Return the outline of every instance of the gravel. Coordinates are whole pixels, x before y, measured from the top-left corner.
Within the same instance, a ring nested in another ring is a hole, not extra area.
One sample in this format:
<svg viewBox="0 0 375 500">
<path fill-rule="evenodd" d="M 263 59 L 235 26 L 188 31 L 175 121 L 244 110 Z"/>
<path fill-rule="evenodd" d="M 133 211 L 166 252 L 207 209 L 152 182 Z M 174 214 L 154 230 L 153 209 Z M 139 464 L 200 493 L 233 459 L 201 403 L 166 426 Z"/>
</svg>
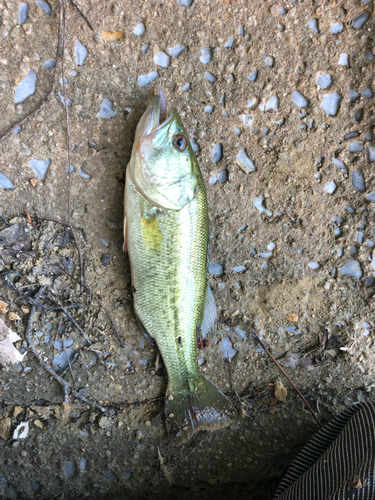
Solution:
<svg viewBox="0 0 375 500">
<path fill-rule="evenodd" d="M 246 108 L 251 110 L 256 108 L 258 106 L 259 102 L 259 101 L 258 97 L 252 95 L 246 106 Z"/>
<path fill-rule="evenodd" d="M 72 477 L 75 475 L 76 471 L 76 466 L 75 462 L 71 461 L 67 461 L 65 464 L 65 473 L 66 477 Z"/>
<path fill-rule="evenodd" d="M 374 94 L 373 93 L 372 89 L 369 87 L 361 91 L 361 95 L 366 98 L 372 98 Z"/>
<path fill-rule="evenodd" d="M 154 62 L 158 65 L 165 69 L 169 67 L 170 63 L 170 57 L 166 54 L 164 52 L 160 52 L 154 56 Z"/>
<path fill-rule="evenodd" d="M 76 40 L 75 49 L 76 65 L 79 66 L 83 66 L 84 63 L 88 55 L 88 52 L 85 46 L 78 40 Z"/>
<path fill-rule="evenodd" d="M 239 266 L 237 266 L 232 268 L 233 271 L 237 273 L 241 273 L 245 271 L 246 269 L 247 268 L 243 265 Z"/>
<path fill-rule="evenodd" d="M 191 138 L 190 141 L 190 143 L 195 154 L 196 155 L 198 155 L 200 152 L 200 147 L 198 142 L 193 138 Z"/>
<path fill-rule="evenodd" d="M 365 181 L 363 173 L 360 169 L 354 169 L 351 176 L 351 183 L 354 189 L 358 191 L 363 192 L 366 190 Z"/>
<path fill-rule="evenodd" d="M 179 45 L 175 45 L 177 46 L 168 49 L 169 54 L 173 57 L 176 58 L 178 58 L 182 53 L 185 49 L 185 46 Z"/>
<path fill-rule="evenodd" d="M 213 113 L 214 109 L 214 106 L 210 105 L 208 105 L 204 107 L 205 112 L 206 112 L 210 114 Z"/>
<path fill-rule="evenodd" d="M 15 188 L 13 182 L 6 176 L 0 172 L 0 187 L 5 190 L 9 189 L 13 189 Z"/>
<path fill-rule="evenodd" d="M 64 106 L 65 106 L 65 98 L 61 92 L 58 93 L 61 100 Z M 70 98 L 66 98 L 66 102 L 68 108 L 69 107 L 72 105 L 72 100 Z"/>
<path fill-rule="evenodd" d="M 272 68 L 274 64 L 275 59 L 274 58 L 274 57 L 266 55 L 267 56 L 263 56 L 263 60 L 265 65 L 268 67 Z"/>
<path fill-rule="evenodd" d="M 309 26 L 314 33 L 319 33 L 318 20 L 314 18 L 309 21 L 308 20 L 307 26 Z"/>
<path fill-rule="evenodd" d="M 266 111 L 270 111 L 274 110 L 275 112 L 279 112 L 278 105 L 279 107 L 279 100 L 277 96 L 274 96 L 270 98 L 266 104 L 266 108 L 265 106 Z"/>
<path fill-rule="evenodd" d="M 56 64 L 56 59 L 47 59 L 44 63 L 43 68 L 46 69 L 54 68 Z"/>
<path fill-rule="evenodd" d="M 248 77 L 248 80 L 254 82 L 256 81 L 258 74 L 258 70 L 254 70 Z"/>
<path fill-rule="evenodd" d="M 224 183 L 228 181 L 228 171 L 225 169 L 221 171 L 217 174 L 217 180 L 221 182 L 222 183 Z"/>
<path fill-rule="evenodd" d="M 359 152 L 363 150 L 364 149 L 364 145 L 363 141 L 353 141 L 348 144 L 347 149 L 350 152 Z"/>
<path fill-rule="evenodd" d="M 342 170 L 347 171 L 347 168 L 344 162 L 336 158 L 335 157 L 332 161 L 338 168 Z"/>
<path fill-rule="evenodd" d="M 211 73 L 209 72 L 205 72 L 205 77 L 210 83 L 214 83 L 216 81 L 216 77 Z"/>
<path fill-rule="evenodd" d="M 27 98 L 35 93 L 37 80 L 37 76 L 33 69 L 30 69 L 29 72 L 25 78 L 21 80 L 21 81 L 16 88 L 15 93 L 15 103 L 20 103 L 26 100 Z"/>
<path fill-rule="evenodd" d="M 18 23 L 19 25 L 23 25 L 26 21 L 28 17 L 29 5 L 25 2 L 20 2 L 18 9 Z"/>
<path fill-rule="evenodd" d="M 317 262 L 310 262 L 309 264 L 308 262 L 308 267 L 309 267 L 314 270 L 319 269 L 320 267 L 319 263 Z"/>
<path fill-rule="evenodd" d="M 178 5 L 181 6 L 189 7 L 193 4 L 193 0 L 177 0 Z"/>
<path fill-rule="evenodd" d="M 359 280 L 362 276 L 362 270 L 360 264 L 357 260 L 356 260 L 352 258 L 341 268 L 339 268 L 339 270 L 343 276 L 344 275 L 353 277 Z"/>
<path fill-rule="evenodd" d="M 367 157 L 369 162 L 374 162 L 375 160 L 375 146 L 369 145 L 366 149 Z"/>
<path fill-rule="evenodd" d="M 341 33 L 341 32 L 343 28 L 343 24 L 341 23 L 334 23 L 331 27 L 330 32 L 337 35 L 337 34 Z"/>
<path fill-rule="evenodd" d="M 145 27 L 143 23 L 138 23 L 133 30 L 133 33 L 138 36 L 140 36 L 144 34 L 145 32 Z"/>
<path fill-rule="evenodd" d="M 360 135 L 358 131 L 352 131 L 350 132 L 346 134 L 345 133 L 344 140 L 347 140 L 358 137 Z"/>
<path fill-rule="evenodd" d="M 84 172 L 82 168 L 79 169 L 79 174 L 82 178 L 89 179 L 91 178 L 91 175 L 90 175 L 85 172 Z"/>
<path fill-rule="evenodd" d="M 231 359 L 236 355 L 237 351 L 233 349 L 232 344 L 229 338 L 225 337 L 220 343 L 220 346 L 222 354 L 224 359 Z"/>
<path fill-rule="evenodd" d="M 234 38 L 235 37 L 231 36 L 224 45 L 225 48 L 231 49 L 233 46 L 234 42 Z"/>
<path fill-rule="evenodd" d="M 253 162 L 249 157 L 245 149 L 241 149 L 236 157 L 237 163 L 244 172 L 246 173 L 250 171 L 256 171 L 256 168 L 254 163 Z"/>
<path fill-rule="evenodd" d="M 352 23 L 351 27 L 355 29 L 359 29 L 363 27 L 366 22 L 368 21 L 369 17 L 370 16 L 366 13 L 362 13 L 354 18 Z"/>
<path fill-rule="evenodd" d="M 219 162 L 223 157 L 223 151 L 222 144 L 220 143 L 216 143 L 213 149 L 212 154 L 213 161 L 215 164 Z"/>
<path fill-rule="evenodd" d="M 375 191 L 372 192 L 367 195 L 366 194 L 366 198 L 368 201 L 375 202 Z"/>
<path fill-rule="evenodd" d="M 357 246 L 353 244 L 350 249 L 350 254 L 353 256 L 357 255 L 358 251 L 358 250 Z"/>
<path fill-rule="evenodd" d="M 324 89 L 328 88 L 332 83 L 332 78 L 330 74 L 324 73 L 318 73 L 316 79 L 316 84 L 317 84 L 319 88 Z"/>
<path fill-rule="evenodd" d="M 143 48 L 141 49 L 143 53 L 146 53 L 147 52 L 149 48 L 149 44 L 145 44 L 141 47 Z"/>
<path fill-rule="evenodd" d="M 363 108 L 358 109 L 356 112 L 355 112 L 353 116 L 356 121 L 359 122 L 362 120 L 363 116 Z"/>
<path fill-rule="evenodd" d="M 220 276 L 223 274 L 224 270 L 223 265 L 218 263 L 210 263 L 208 267 L 208 271 L 211 275 L 216 276 Z"/>
<path fill-rule="evenodd" d="M 191 83 L 186 83 L 182 89 L 183 91 L 187 91 L 191 89 Z"/>
<path fill-rule="evenodd" d="M 51 159 L 43 160 L 30 159 L 29 165 L 32 169 L 39 179 L 44 180 L 47 172 L 51 164 Z"/>
<path fill-rule="evenodd" d="M 272 212 L 266 209 L 263 205 L 265 198 L 263 197 L 259 197 L 254 200 L 254 207 L 258 210 L 260 214 L 265 213 L 266 215 L 271 217 L 272 216 Z"/>
<path fill-rule="evenodd" d="M 349 98 L 351 103 L 352 103 L 360 99 L 360 94 L 356 91 L 354 90 L 350 90 L 349 93 Z"/>
<path fill-rule="evenodd" d="M 113 106 L 111 102 L 108 98 L 104 98 L 103 102 L 102 102 L 100 110 L 98 114 L 98 116 L 102 117 L 103 118 L 108 119 L 112 118 L 117 115 L 118 111 L 117 110 L 113 108 Z"/>
<path fill-rule="evenodd" d="M 325 189 L 326 193 L 331 194 L 333 194 L 337 188 L 337 186 L 335 182 L 334 181 L 330 181 L 325 187 Z"/>
<path fill-rule="evenodd" d="M 155 80 L 159 77 L 159 75 L 157 71 L 154 71 L 148 74 L 138 76 L 138 85 L 142 87 L 147 85 Z"/>
<path fill-rule="evenodd" d="M 46 14 L 50 16 L 51 16 L 52 10 L 51 6 L 50 5 L 47 1 L 43 0 L 36 0 L 36 2 L 39 8 Z"/>
<path fill-rule="evenodd" d="M 294 90 L 292 98 L 292 103 L 296 104 L 299 107 L 305 107 L 309 106 L 310 101 L 300 92 L 298 90 Z"/>
<path fill-rule="evenodd" d="M 325 111 L 327 115 L 331 116 L 335 116 L 337 114 L 342 97 L 338 92 L 333 92 L 335 93 L 325 95 L 321 104 L 321 108 Z"/>
<path fill-rule="evenodd" d="M 339 65 L 347 67 L 349 66 L 349 61 L 348 54 L 346 53 L 341 53 L 338 63 L 338 65 Z"/>
<path fill-rule="evenodd" d="M 212 60 L 212 49 L 211 47 L 208 47 L 201 49 L 201 53 L 200 60 L 203 64 L 207 64 L 211 62 Z"/>
</svg>

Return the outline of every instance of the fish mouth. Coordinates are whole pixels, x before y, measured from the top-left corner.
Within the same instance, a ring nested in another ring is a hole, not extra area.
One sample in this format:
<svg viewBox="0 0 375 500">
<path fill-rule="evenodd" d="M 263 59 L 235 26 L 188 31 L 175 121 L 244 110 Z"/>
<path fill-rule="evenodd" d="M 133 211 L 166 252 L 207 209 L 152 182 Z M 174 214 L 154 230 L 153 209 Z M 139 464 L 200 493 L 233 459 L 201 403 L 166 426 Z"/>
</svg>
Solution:
<svg viewBox="0 0 375 500">
<path fill-rule="evenodd" d="M 158 95 L 160 97 L 159 118 L 159 125 L 163 123 L 166 120 L 167 116 L 167 106 L 165 98 L 164 93 L 161 86 L 160 85 L 156 85 L 154 89 L 154 95 Z"/>
<path fill-rule="evenodd" d="M 150 131 L 150 133 L 161 129 L 165 127 L 169 127 L 171 123 L 174 119 L 177 113 L 177 109 L 175 107 L 170 110 L 169 117 L 168 114 L 167 105 L 165 97 L 162 89 L 160 85 L 156 85 L 154 89 L 154 96 L 158 96 L 159 98 L 156 103 L 154 103 L 152 111 L 152 123 L 153 125 Z"/>
</svg>

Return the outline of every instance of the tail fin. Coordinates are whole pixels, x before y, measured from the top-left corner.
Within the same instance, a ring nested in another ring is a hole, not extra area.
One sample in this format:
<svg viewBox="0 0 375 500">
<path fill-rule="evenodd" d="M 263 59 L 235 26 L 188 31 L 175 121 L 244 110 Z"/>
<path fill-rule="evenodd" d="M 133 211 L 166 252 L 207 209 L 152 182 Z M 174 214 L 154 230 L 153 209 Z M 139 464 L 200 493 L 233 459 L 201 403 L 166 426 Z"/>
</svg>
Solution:
<svg viewBox="0 0 375 500">
<path fill-rule="evenodd" d="M 183 444 L 191 438 L 193 434 L 200 430 L 216 430 L 225 427 L 231 423 L 236 412 L 230 400 L 210 382 L 199 373 L 191 382 L 191 391 L 188 387 L 180 390 L 168 390 L 165 408 L 166 424 L 168 433 L 176 446 Z"/>
</svg>

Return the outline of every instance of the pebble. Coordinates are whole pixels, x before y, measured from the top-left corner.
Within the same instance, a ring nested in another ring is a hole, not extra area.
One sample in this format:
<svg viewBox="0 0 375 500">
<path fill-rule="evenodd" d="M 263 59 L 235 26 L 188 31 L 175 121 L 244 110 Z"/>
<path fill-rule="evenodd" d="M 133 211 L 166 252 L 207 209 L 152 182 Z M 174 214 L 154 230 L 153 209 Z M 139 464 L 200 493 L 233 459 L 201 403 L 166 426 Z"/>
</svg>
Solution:
<svg viewBox="0 0 375 500">
<path fill-rule="evenodd" d="M 368 21 L 369 17 L 370 16 L 366 13 L 362 13 L 354 18 L 351 27 L 355 29 L 359 29 L 363 27 L 366 22 Z"/>
<path fill-rule="evenodd" d="M 148 360 L 140 360 L 140 364 L 144 366 L 147 366 Z"/>
<path fill-rule="evenodd" d="M 368 201 L 375 202 L 375 191 L 372 192 L 367 195 L 366 194 L 366 198 Z"/>
<path fill-rule="evenodd" d="M 307 127 L 307 125 L 306 124 L 302 124 L 298 127 L 301 129 L 306 129 Z"/>
<path fill-rule="evenodd" d="M 269 130 L 270 129 L 266 128 L 262 130 L 262 133 L 265 135 L 267 135 L 269 131 Z"/>
<path fill-rule="evenodd" d="M 28 74 L 24 79 L 23 78 L 16 88 L 15 93 L 15 103 L 20 103 L 26 100 L 27 98 L 35 93 L 37 78 L 37 76 L 31 68 Z"/>
<path fill-rule="evenodd" d="M 252 96 L 248 102 L 246 106 L 246 108 L 251 110 L 256 108 L 258 106 L 259 102 L 259 101 L 258 97 L 254 96 Z"/>
<path fill-rule="evenodd" d="M 76 471 L 76 466 L 75 462 L 71 461 L 67 461 L 65 464 L 65 475 L 68 477 L 72 477 L 75 475 Z"/>
<path fill-rule="evenodd" d="M 37 5 L 38 5 L 43 12 L 50 16 L 51 16 L 52 10 L 52 9 L 49 3 L 45 0 L 36 0 Z"/>
<path fill-rule="evenodd" d="M 133 30 L 133 33 L 138 36 L 142 36 L 145 32 L 145 27 L 143 23 L 138 23 Z"/>
<path fill-rule="evenodd" d="M 292 98 L 292 103 L 296 104 L 299 107 L 305 107 L 309 106 L 310 101 L 301 93 L 298 90 L 294 90 L 294 92 Z"/>
<path fill-rule="evenodd" d="M 340 56 L 338 63 L 338 65 L 344 66 L 348 67 L 349 66 L 349 62 L 348 55 L 347 53 L 342 53 Z"/>
<path fill-rule="evenodd" d="M 193 4 L 193 0 L 177 0 L 178 5 L 181 6 L 189 7 Z"/>
<path fill-rule="evenodd" d="M 270 111 L 273 110 L 277 112 L 279 112 L 278 106 L 279 104 L 279 100 L 277 96 L 274 96 L 270 98 L 266 104 L 266 108 L 265 106 L 266 111 Z"/>
<path fill-rule="evenodd" d="M 341 32 L 343 28 L 343 24 L 341 23 L 334 23 L 331 27 L 330 31 L 331 33 L 336 35 L 340 33 L 342 33 Z"/>
<path fill-rule="evenodd" d="M 308 20 L 307 26 L 309 26 L 314 33 L 319 33 L 318 20 L 314 18 L 309 21 Z"/>
<path fill-rule="evenodd" d="M 198 155 L 200 152 L 200 147 L 197 141 L 193 138 L 191 140 L 190 138 L 190 143 L 195 154 L 196 155 Z"/>
<path fill-rule="evenodd" d="M 265 198 L 263 197 L 259 197 L 254 200 L 254 207 L 258 210 L 260 214 L 262 213 L 266 213 L 267 216 L 272 216 L 272 212 L 266 209 L 263 205 Z"/>
<path fill-rule="evenodd" d="M 234 129 L 235 134 L 238 136 L 240 136 L 242 132 L 240 129 L 236 128 L 237 129 Z"/>
<path fill-rule="evenodd" d="M 47 172 L 51 164 L 51 159 L 43 160 L 39 160 L 31 159 L 29 163 L 29 165 L 32 169 L 39 179 L 44 180 Z"/>
<path fill-rule="evenodd" d="M 280 24 L 277 25 L 277 26 L 280 32 L 283 32 L 285 28 L 284 25 Z"/>
<path fill-rule="evenodd" d="M 223 157 L 223 151 L 222 144 L 220 143 L 216 143 L 213 149 L 212 154 L 213 161 L 215 164 L 219 162 Z"/>
<path fill-rule="evenodd" d="M 55 370 L 59 370 L 63 371 L 69 367 L 69 365 L 68 358 L 71 364 L 73 360 L 76 353 L 72 348 L 68 348 L 65 352 L 63 352 L 54 358 L 53 362 Z"/>
<path fill-rule="evenodd" d="M 163 52 L 159 52 L 154 58 L 154 62 L 158 65 L 164 68 L 168 68 L 170 64 L 170 57 L 166 54 Z"/>
<path fill-rule="evenodd" d="M 238 230 L 238 232 L 243 232 L 248 226 L 246 223 L 242 225 Z"/>
<path fill-rule="evenodd" d="M 257 252 L 255 248 L 251 248 L 250 251 L 250 256 L 254 256 L 258 253 Z"/>
<path fill-rule="evenodd" d="M 275 243 L 272 242 L 268 244 L 267 248 L 272 251 L 276 247 Z"/>
<path fill-rule="evenodd" d="M 272 256 L 272 252 L 263 252 L 265 253 L 260 253 L 259 256 L 261 258 L 265 258 L 267 259 L 271 257 Z"/>
<path fill-rule="evenodd" d="M 286 15 L 287 14 L 287 10 L 284 8 L 280 8 L 280 14 L 282 15 Z"/>
<path fill-rule="evenodd" d="M 77 66 L 83 66 L 84 63 L 88 55 L 88 52 L 85 46 L 78 40 L 76 40 L 75 48 L 75 52 L 76 62 Z"/>
<path fill-rule="evenodd" d="M 20 133 L 22 129 L 21 130 L 21 126 L 17 127 L 16 127 L 13 132 L 16 134 L 19 134 Z"/>
<path fill-rule="evenodd" d="M 15 188 L 13 182 L 7 177 L 4 174 L 0 173 L 0 188 L 5 189 L 3 190 L 9 189 L 13 189 Z"/>
<path fill-rule="evenodd" d="M 242 36 L 246 35 L 245 34 L 244 27 L 242 24 L 238 29 L 238 34 Z"/>
<path fill-rule="evenodd" d="M 363 150 L 364 148 L 363 141 L 353 141 L 348 144 L 347 149 L 350 152 L 359 152 Z"/>
<path fill-rule="evenodd" d="M 65 98 L 61 92 L 59 92 L 59 96 L 64 106 L 65 106 Z M 70 98 L 66 98 L 66 102 L 68 108 L 69 107 L 72 105 L 72 100 Z"/>
<path fill-rule="evenodd" d="M 104 239 L 101 239 L 102 244 L 106 247 L 110 246 L 109 245 L 108 241 Z"/>
<path fill-rule="evenodd" d="M 322 175 L 320 172 L 316 174 L 315 173 L 314 178 L 319 179 L 321 179 Z"/>
<path fill-rule="evenodd" d="M 225 337 L 220 343 L 220 346 L 222 354 L 224 359 L 231 359 L 236 355 L 237 351 L 233 349 L 232 344 L 229 338 Z"/>
<path fill-rule="evenodd" d="M 341 230 L 337 225 L 334 229 L 334 233 L 335 237 L 337 237 L 341 235 Z"/>
<path fill-rule="evenodd" d="M 350 206 L 345 206 L 345 208 L 343 208 L 351 214 L 355 213 L 354 212 L 354 209 Z"/>
<path fill-rule="evenodd" d="M 333 222 L 338 223 L 336 224 L 341 224 L 343 221 L 344 220 L 340 217 L 334 216 L 336 217 L 332 217 L 331 220 Z"/>
<path fill-rule="evenodd" d="M 329 194 L 333 194 L 335 191 L 337 187 L 336 183 L 334 181 L 330 181 L 325 187 L 325 191 Z"/>
<path fill-rule="evenodd" d="M 340 103 L 342 99 L 342 96 L 337 92 L 333 92 L 335 93 L 325 95 L 321 104 L 321 108 L 330 116 L 335 116 L 339 108 Z"/>
<path fill-rule="evenodd" d="M 248 77 L 248 80 L 254 82 L 256 81 L 258 74 L 258 70 L 254 70 Z"/>
<path fill-rule="evenodd" d="M 204 75 L 207 80 L 212 83 L 216 81 L 216 77 L 211 73 L 210 72 L 206 72 L 205 75 Z"/>
<path fill-rule="evenodd" d="M 214 111 L 214 106 L 210 105 L 208 105 L 204 108 L 205 112 L 206 112 L 210 114 Z"/>
<path fill-rule="evenodd" d="M 147 85 L 155 80 L 159 77 L 159 75 L 157 71 L 154 71 L 148 74 L 138 76 L 138 85 L 142 87 Z"/>
<path fill-rule="evenodd" d="M 344 140 L 348 140 L 359 136 L 360 135 L 359 132 L 355 131 L 352 131 L 350 132 L 346 134 L 345 133 Z"/>
<path fill-rule="evenodd" d="M 316 79 L 316 84 L 317 84 L 319 88 L 324 89 L 328 88 L 332 83 L 333 80 L 332 79 L 331 75 L 326 73 L 318 73 Z"/>
<path fill-rule="evenodd" d="M 370 141 L 372 140 L 372 132 L 370 131 L 366 133 L 364 137 L 365 137 L 365 140 Z"/>
<path fill-rule="evenodd" d="M 223 265 L 218 263 L 210 263 L 208 267 L 208 271 L 211 275 L 216 276 L 221 276 L 223 273 L 224 272 Z"/>
<path fill-rule="evenodd" d="M 246 270 L 246 267 L 243 265 L 239 266 L 237 266 L 231 269 L 235 272 L 238 273 L 240 273 Z"/>
<path fill-rule="evenodd" d="M 113 259 L 111 255 L 107 253 L 103 253 L 101 259 L 103 266 L 107 267 L 112 261 Z"/>
<path fill-rule="evenodd" d="M 201 49 L 201 53 L 200 60 L 203 64 L 207 64 L 211 62 L 212 60 L 212 49 L 211 47 L 208 47 Z"/>
<path fill-rule="evenodd" d="M 338 269 L 341 273 L 341 274 L 353 277 L 359 280 L 362 276 L 362 272 L 361 267 L 359 262 L 352 258 L 341 268 Z"/>
<path fill-rule="evenodd" d="M 221 98 L 219 102 L 219 104 L 223 106 L 224 108 L 225 106 L 225 100 L 226 96 L 225 93 L 224 93 Z"/>
<path fill-rule="evenodd" d="M 87 466 L 88 461 L 87 458 L 83 457 L 82 457 L 80 461 L 80 468 L 81 470 L 85 470 Z"/>
<path fill-rule="evenodd" d="M 370 50 L 366 50 L 365 54 L 365 58 L 368 60 L 372 60 L 373 59 L 373 55 L 371 51 Z"/>
<path fill-rule="evenodd" d="M 149 48 L 149 44 L 145 44 L 141 47 L 143 48 L 141 49 L 143 53 L 146 53 L 147 52 Z"/>
<path fill-rule="evenodd" d="M 187 91 L 191 89 L 191 83 L 186 83 L 183 88 L 182 90 L 185 91 Z"/>
<path fill-rule="evenodd" d="M 217 182 L 217 178 L 216 176 L 212 176 L 209 178 L 209 182 L 211 185 L 215 185 Z"/>
<path fill-rule="evenodd" d="M 352 245 L 351 249 L 350 250 L 350 254 L 353 256 L 357 255 L 358 251 L 358 249 L 356 245 Z"/>
<path fill-rule="evenodd" d="M 375 278 L 373 277 L 365 277 L 364 280 L 367 287 L 372 286 L 375 282 Z"/>
<path fill-rule="evenodd" d="M 342 248 L 338 248 L 337 253 L 337 257 L 342 257 L 343 253 L 343 252 Z"/>
<path fill-rule="evenodd" d="M 231 49 L 233 46 L 234 42 L 234 38 L 235 37 L 231 36 L 224 45 L 225 48 Z"/>
<path fill-rule="evenodd" d="M 368 161 L 370 162 L 374 162 L 375 160 L 375 146 L 369 145 L 366 149 Z"/>
<path fill-rule="evenodd" d="M 256 168 L 253 162 L 249 157 L 247 154 L 245 149 L 241 149 L 236 157 L 237 162 L 240 167 L 244 172 L 255 171 L 256 171 Z"/>
<path fill-rule="evenodd" d="M 275 121 L 275 124 L 278 126 L 282 126 L 284 124 L 285 120 L 285 118 L 280 119 L 282 120 Z"/>
<path fill-rule="evenodd" d="M 351 176 L 351 181 L 353 188 L 357 190 L 357 191 L 364 192 L 366 189 L 364 176 L 362 171 L 358 169 L 354 169 Z"/>
<path fill-rule="evenodd" d="M 103 102 L 102 102 L 100 110 L 98 114 L 101 118 L 109 119 L 115 117 L 118 112 L 115 108 L 114 110 L 112 103 L 108 98 L 104 98 Z"/>
<path fill-rule="evenodd" d="M 320 266 L 318 262 L 310 262 L 309 264 L 308 262 L 308 267 L 309 267 L 314 270 L 319 268 Z"/>
<path fill-rule="evenodd" d="M 45 69 L 54 68 L 56 64 L 56 59 L 49 59 L 45 61 L 43 67 Z"/>
<path fill-rule="evenodd" d="M 38 492 L 40 490 L 41 486 L 41 485 L 38 481 L 34 480 L 32 481 L 31 482 L 31 488 L 33 492 L 34 493 Z"/>
<path fill-rule="evenodd" d="M 356 91 L 354 90 L 350 90 L 349 93 L 349 98 L 351 103 L 352 103 L 360 99 L 360 94 Z"/>
<path fill-rule="evenodd" d="M 364 245 L 369 247 L 372 248 L 375 246 L 375 242 L 371 240 L 366 240 L 364 243 Z"/>
<path fill-rule="evenodd" d="M 244 341 L 247 340 L 247 332 L 239 327 L 237 325 L 234 329 L 234 330 L 237 335 L 239 339 L 240 340 Z"/>
<path fill-rule="evenodd" d="M 217 174 L 217 179 L 222 183 L 224 183 L 228 181 L 228 173 L 226 169 L 223 170 Z"/>
<path fill-rule="evenodd" d="M 18 9 L 18 23 L 19 25 L 23 25 L 26 21 L 28 17 L 29 6 L 28 3 L 24 2 L 20 2 Z"/>
<path fill-rule="evenodd" d="M 266 55 L 267 56 L 263 56 L 263 60 L 265 65 L 268 67 L 273 67 L 274 63 L 274 57 Z"/>
<path fill-rule="evenodd" d="M 179 45 L 175 45 L 177 46 L 168 49 L 169 54 L 173 57 L 176 58 L 178 58 L 185 49 L 185 46 Z"/>
<path fill-rule="evenodd" d="M 371 88 L 369 87 L 361 91 L 361 95 L 366 98 L 372 98 L 373 96 L 373 92 Z"/>
</svg>

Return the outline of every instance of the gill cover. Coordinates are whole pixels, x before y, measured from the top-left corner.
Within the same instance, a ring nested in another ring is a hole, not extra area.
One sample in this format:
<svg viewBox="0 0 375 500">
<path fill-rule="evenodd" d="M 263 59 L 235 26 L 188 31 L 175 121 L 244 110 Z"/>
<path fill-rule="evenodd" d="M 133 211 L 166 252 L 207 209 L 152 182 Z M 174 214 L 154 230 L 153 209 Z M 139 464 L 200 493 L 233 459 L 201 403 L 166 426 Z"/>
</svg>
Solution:
<svg viewBox="0 0 375 500">
<path fill-rule="evenodd" d="M 155 95 L 140 121 L 137 127 L 130 165 L 130 174 L 137 189 L 148 201 L 158 208 L 166 210 L 179 210 L 192 201 L 197 191 L 197 180 L 193 171 L 194 167 L 195 157 L 185 130 L 176 109 L 172 109 L 168 118 L 160 124 L 161 104 L 161 99 L 160 95 Z"/>
</svg>

